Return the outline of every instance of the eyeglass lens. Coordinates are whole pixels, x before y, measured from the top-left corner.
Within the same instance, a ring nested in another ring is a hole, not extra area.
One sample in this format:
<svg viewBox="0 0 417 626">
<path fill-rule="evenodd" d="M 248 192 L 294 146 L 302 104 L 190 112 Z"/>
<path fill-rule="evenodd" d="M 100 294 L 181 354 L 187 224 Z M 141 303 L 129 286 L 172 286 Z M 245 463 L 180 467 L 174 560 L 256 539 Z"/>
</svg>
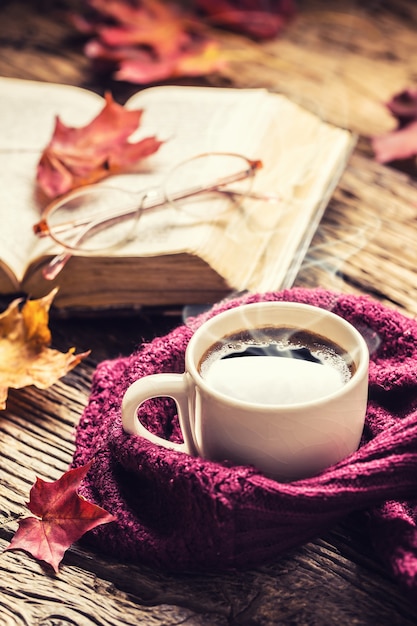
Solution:
<svg viewBox="0 0 417 626">
<path fill-rule="evenodd" d="M 250 167 L 250 163 L 245 157 L 234 154 L 211 153 L 197 156 L 177 165 L 170 173 L 165 181 L 164 189 L 167 200 L 178 208 L 197 217 L 208 219 L 226 211 L 231 205 L 238 206 L 250 191 L 253 181 L 253 173 Z M 184 190 L 189 190 L 190 194 L 184 194 Z"/>
<path fill-rule="evenodd" d="M 81 189 L 65 198 L 62 203 L 57 205 L 48 217 L 48 226 L 52 237 L 59 243 L 69 249 L 82 250 L 90 253 L 114 247 L 125 241 L 134 235 L 141 210 L 141 197 L 117 188 L 103 187 L 98 186 Z"/>
</svg>

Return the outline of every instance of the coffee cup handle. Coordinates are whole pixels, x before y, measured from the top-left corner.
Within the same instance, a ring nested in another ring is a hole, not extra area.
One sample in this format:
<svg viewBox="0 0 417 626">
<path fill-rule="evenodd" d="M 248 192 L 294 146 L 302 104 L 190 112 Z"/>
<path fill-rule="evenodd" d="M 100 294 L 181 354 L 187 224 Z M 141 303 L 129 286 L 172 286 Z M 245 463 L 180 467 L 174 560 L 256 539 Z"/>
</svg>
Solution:
<svg viewBox="0 0 417 626">
<path fill-rule="evenodd" d="M 151 442 L 169 449 L 191 454 L 195 454 L 189 419 L 187 382 L 184 374 L 177 374 L 165 373 L 146 376 L 134 382 L 127 390 L 122 401 L 122 426 L 127 433 L 139 435 L 146 438 Z M 150 432 L 140 421 L 137 412 L 141 404 L 148 400 L 157 397 L 170 397 L 176 402 L 180 427 L 185 443 L 178 443 L 172 442 Z"/>
</svg>

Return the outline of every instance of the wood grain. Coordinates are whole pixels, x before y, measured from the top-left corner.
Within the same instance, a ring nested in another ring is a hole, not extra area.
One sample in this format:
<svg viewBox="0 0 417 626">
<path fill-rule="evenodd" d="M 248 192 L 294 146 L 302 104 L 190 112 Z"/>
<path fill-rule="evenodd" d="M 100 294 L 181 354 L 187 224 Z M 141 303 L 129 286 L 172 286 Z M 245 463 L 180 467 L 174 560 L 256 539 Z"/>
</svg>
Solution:
<svg viewBox="0 0 417 626">
<path fill-rule="evenodd" d="M 229 52 L 232 63 L 222 74 L 236 86 L 265 87 L 280 91 L 294 98 L 335 124 L 350 128 L 360 134 L 370 136 L 392 128 L 395 123 L 383 104 L 393 95 L 415 81 L 415 70 L 417 59 L 417 50 L 415 44 L 416 12 L 411 2 L 403 3 L 403 11 L 393 3 L 357 3 L 347 0 L 332 3 L 310 0 L 301 3 L 301 9 L 290 27 L 275 41 L 250 46 L 240 37 L 224 35 L 224 46 Z"/>
<path fill-rule="evenodd" d="M 416 276 L 417 254 L 417 182 L 405 174 L 380 165 L 358 154 L 354 154 L 331 201 L 317 232 L 296 282 L 298 285 L 321 286 L 343 292 L 367 293 L 388 305 L 412 316 L 417 315 L 417 283 Z"/>
<path fill-rule="evenodd" d="M 296 284 L 325 287 L 353 293 L 366 293 L 413 317 L 417 312 L 417 184 L 408 174 L 374 163 L 368 138 L 394 125 L 383 104 L 395 91 L 415 82 L 417 6 L 410 0 L 358 3 L 342 0 L 329 8 L 329 3 L 302 0 L 297 20 L 278 40 L 257 45 L 239 36 L 221 33 L 223 44 L 232 61 L 227 71 L 198 82 L 205 84 L 233 85 L 237 87 L 262 86 L 288 94 L 333 122 L 347 126 L 359 133 L 359 143 L 326 212 Z M 365 514 L 358 512 L 315 540 L 263 567 L 214 575 L 201 573 L 174 575 L 111 560 L 75 544 L 67 553 L 56 577 L 23 552 L 2 552 L 0 560 L 0 626 L 119 625 L 123 624 L 217 626 L 229 625 L 355 626 L 410 626 L 417 623 L 417 614 L 373 552 Z M 91 357 L 46 392 L 30 388 L 10 392 L 7 408 L 0 416 L 0 544 L 3 551 L 17 527 L 17 518 L 28 514 L 25 504 L 36 476 L 53 481 L 68 467 L 74 448 L 74 428 L 86 404 L 94 367 L 103 359 L 129 354 L 140 342 L 166 332 L 181 322 L 181 311 L 148 311 L 128 314 L 112 314 L 99 319 L 75 317 L 66 319 L 53 312 L 51 323 L 55 347 L 65 350 L 74 345 L 80 351 L 92 348 Z M 0 9 L 0 75 L 81 85 L 102 92 L 109 87 L 122 102 L 138 87 L 113 82 L 110 77 L 95 75 L 81 48 L 83 43 L 66 18 L 69 9 L 84 4 L 77 0 L 3 0 Z"/>
</svg>

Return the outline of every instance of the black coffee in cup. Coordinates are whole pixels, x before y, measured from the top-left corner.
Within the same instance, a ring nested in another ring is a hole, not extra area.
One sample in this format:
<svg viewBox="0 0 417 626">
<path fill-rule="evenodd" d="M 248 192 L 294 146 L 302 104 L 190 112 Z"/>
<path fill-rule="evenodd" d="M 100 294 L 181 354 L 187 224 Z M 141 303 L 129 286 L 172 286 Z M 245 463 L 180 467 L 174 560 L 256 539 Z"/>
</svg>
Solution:
<svg viewBox="0 0 417 626">
<path fill-rule="evenodd" d="M 335 392 L 346 384 L 353 375 L 355 367 L 351 356 L 335 343 L 308 330 L 301 330 L 288 327 L 283 328 L 267 327 L 242 331 L 225 337 L 210 348 L 202 358 L 199 369 L 202 376 L 215 390 L 239 400 L 264 404 L 296 404 L 318 399 Z"/>
</svg>

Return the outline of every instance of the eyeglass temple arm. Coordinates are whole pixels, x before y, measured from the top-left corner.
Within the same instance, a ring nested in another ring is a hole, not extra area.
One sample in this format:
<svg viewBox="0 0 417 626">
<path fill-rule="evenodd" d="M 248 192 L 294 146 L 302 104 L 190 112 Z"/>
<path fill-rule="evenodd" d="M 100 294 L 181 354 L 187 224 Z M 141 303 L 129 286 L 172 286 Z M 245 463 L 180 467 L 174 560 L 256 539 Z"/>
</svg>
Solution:
<svg viewBox="0 0 417 626">
<path fill-rule="evenodd" d="M 42 272 L 43 277 L 47 280 L 53 280 L 57 277 L 73 254 L 69 252 L 65 251 L 55 256 L 43 269 Z"/>
<path fill-rule="evenodd" d="M 62 270 L 72 255 L 71 251 L 65 248 L 62 252 L 52 258 L 50 262 L 42 269 L 42 274 L 46 280 L 54 280 Z M 105 222 L 106 221 L 111 221 L 118 218 L 113 217 L 113 218 L 104 221 L 101 219 L 88 224 L 77 236 L 73 245 L 78 245 L 84 239 L 90 235 L 97 228 L 102 228 Z M 85 222 L 83 222 L 84 226 Z"/>
</svg>

